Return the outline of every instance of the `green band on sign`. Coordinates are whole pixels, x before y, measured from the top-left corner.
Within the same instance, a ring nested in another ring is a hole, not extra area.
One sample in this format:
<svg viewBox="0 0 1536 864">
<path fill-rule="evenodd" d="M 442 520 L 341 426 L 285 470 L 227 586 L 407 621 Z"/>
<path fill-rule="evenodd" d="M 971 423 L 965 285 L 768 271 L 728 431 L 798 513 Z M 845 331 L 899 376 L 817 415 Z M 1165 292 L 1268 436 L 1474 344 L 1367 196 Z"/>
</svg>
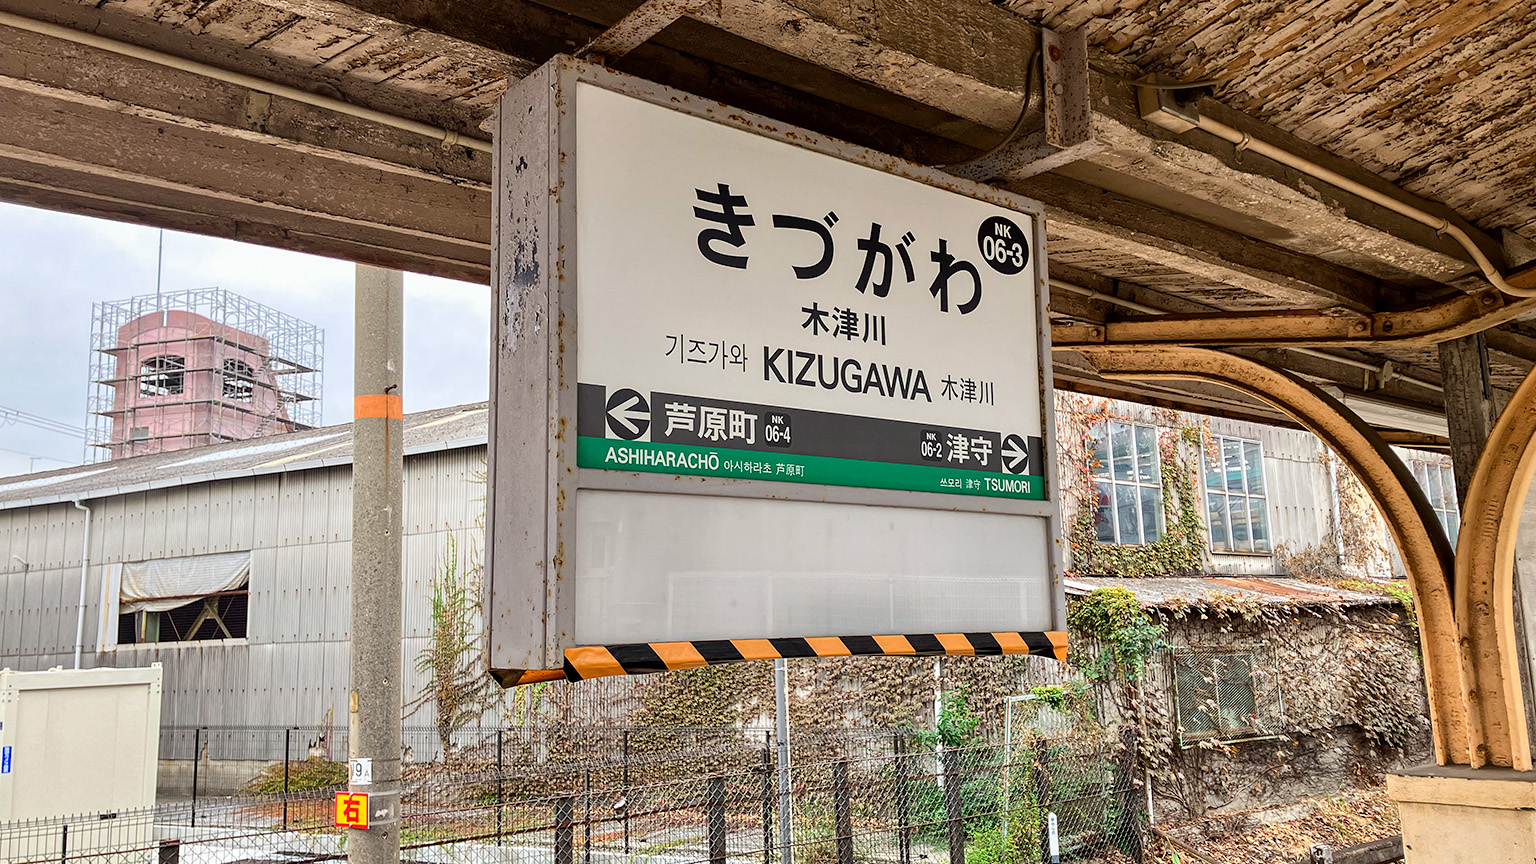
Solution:
<svg viewBox="0 0 1536 864">
<path fill-rule="evenodd" d="M 829 457 L 668 444 L 592 437 L 578 437 L 578 463 L 579 467 L 627 471 L 697 475 L 883 489 L 1045 500 L 1043 477 L 956 469 L 938 465 L 911 465 Z"/>
</svg>

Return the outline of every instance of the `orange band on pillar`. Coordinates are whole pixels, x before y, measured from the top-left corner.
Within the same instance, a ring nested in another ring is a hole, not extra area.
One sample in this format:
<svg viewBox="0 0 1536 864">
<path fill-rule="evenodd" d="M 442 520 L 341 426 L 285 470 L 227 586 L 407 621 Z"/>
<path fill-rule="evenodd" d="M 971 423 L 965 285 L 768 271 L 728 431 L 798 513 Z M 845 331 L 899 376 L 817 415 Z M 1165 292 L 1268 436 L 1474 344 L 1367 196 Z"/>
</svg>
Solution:
<svg viewBox="0 0 1536 864">
<path fill-rule="evenodd" d="M 403 420 L 403 404 L 401 396 L 386 394 L 357 395 L 354 400 L 354 419 L 378 418 Z"/>
</svg>

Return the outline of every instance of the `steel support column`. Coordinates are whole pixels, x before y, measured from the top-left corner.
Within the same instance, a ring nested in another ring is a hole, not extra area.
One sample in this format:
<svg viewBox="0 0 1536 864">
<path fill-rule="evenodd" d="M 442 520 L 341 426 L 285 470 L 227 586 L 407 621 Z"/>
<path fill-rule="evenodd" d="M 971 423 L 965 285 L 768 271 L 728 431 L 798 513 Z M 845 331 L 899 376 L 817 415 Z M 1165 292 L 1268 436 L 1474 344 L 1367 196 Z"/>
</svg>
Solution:
<svg viewBox="0 0 1536 864">
<path fill-rule="evenodd" d="M 1480 730 L 1475 737 L 1468 723 L 1481 721 L 1469 714 L 1452 589 L 1452 576 L 1456 571 L 1451 549 L 1428 502 L 1408 470 L 1376 432 L 1346 408 L 1314 386 L 1290 374 L 1238 356 L 1201 348 L 1160 347 L 1154 350 L 1115 349 L 1078 349 L 1105 377 L 1120 379 L 1187 379 L 1219 383 L 1262 400 L 1289 415 L 1319 437 L 1355 471 L 1384 515 L 1400 552 L 1417 609 L 1437 762 L 1441 764 L 1472 764 L 1471 742 L 1487 738 Z M 1526 415 L 1532 430 L 1536 430 L 1536 394 Z M 1498 669 L 1488 684 L 1504 694 Z M 1496 490 L 1496 481 L 1484 482 L 1485 496 Z M 1508 557 L 1513 560 L 1513 535 L 1510 531 Z M 1521 392 L 1536 388 L 1529 379 Z M 1508 608 L 1508 584 L 1502 595 Z M 1530 465 L 1522 476 L 1529 483 Z"/>
<path fill-rule="evenodd" d="M 1493 427 L 1500 412 L 1497 397 L 1491 378 L 1486 334 L 1480 333 L 1439 344 L 1438 348 L 1455 481 L 1456 502 L 1464 511 L 1468 502 L 1467 495 L 1481 465 Z M 1524 693 L 1534 692 L 1528 629 L 1522 611 L 1522 589 L 1518 569 L 1512 569 L 1510 574 L 1515 640 L 1517 650 L 1520 690 Z M 1524 710 L 1527 729 L 1536 721 L 1531 712 L 1532 703 L 1528 702 Z M 1458 624 L 1463 627 L 1467 626 L 1458 605 Z M 1514 513 L 1518 520 L 1522 506 L 1517 504 Z M 1458 567 L 1462 563 L 1458 552 Z"/>
<path fill-rule="evenodd" d="M 1536 468 L 1536 448 L 1530 447 L 1536 431 L 1536 376 L 1535 372 L 1524 380 L 1494 424 L 1466 494 L 1455 569 L 1455 607 L 1474 725 L 1472 766 L 1493 765 L 1531 771 L 1532 763 L 1515 630 L 1514 581 L 1516 542 L 1523 508 Z"/>
</svg>

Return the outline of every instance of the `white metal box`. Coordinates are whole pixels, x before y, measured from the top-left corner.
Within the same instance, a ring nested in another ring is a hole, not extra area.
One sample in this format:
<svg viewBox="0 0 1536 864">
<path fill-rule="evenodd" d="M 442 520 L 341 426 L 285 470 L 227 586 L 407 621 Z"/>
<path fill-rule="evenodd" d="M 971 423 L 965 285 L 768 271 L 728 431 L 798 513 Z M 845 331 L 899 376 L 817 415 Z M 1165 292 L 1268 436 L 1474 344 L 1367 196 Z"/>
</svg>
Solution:
<svg viewBox="0 0 1536 864">
<path fill-rule="evenodd" d="M 96 823 L 87 831 L 70 819 L 69 855 L 104 847 L 132 845 L 134 840 L 149 840 L 151 820 L 122 820 L 117 831 L 118 813 L 155 806 L 155 798 L 163 670 L 158 663 L 146 668 L 108 668 L 30 672 L 0 670 L 0 823 L 30 820 L 61 820 L 46 831 L 62 835 L 65 817 L 83 817 Z M 11 859 L 11 853 L 38 851 L 0 849 L 0 861 Z M 124 832 L 146 834 L 145 838 L 118 836 Z M 34 835 L 27 843 L 34 846 L 44 841 Z"/>
</svg>

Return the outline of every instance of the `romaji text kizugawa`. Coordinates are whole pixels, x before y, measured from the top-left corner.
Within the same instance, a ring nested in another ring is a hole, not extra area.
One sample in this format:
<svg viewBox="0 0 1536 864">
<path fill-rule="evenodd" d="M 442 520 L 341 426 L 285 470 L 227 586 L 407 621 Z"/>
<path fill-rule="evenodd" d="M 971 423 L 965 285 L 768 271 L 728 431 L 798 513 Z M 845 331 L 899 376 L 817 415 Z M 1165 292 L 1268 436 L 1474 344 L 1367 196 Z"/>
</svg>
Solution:
<svg viewBox="0 0 1536 864">
<path fill-rule="evenodd" d="M 818 386 L 830 390 L 841 389 L 848 392 L 867 395 L 872 392 L 886 397 L 933 402 L 924 370 L 872 362 L 864 363 L 852 358 L 829 357 L 819 353 L 764 346 L 763 376 L 766 382 L 812 387 Z"/>
</svg>

